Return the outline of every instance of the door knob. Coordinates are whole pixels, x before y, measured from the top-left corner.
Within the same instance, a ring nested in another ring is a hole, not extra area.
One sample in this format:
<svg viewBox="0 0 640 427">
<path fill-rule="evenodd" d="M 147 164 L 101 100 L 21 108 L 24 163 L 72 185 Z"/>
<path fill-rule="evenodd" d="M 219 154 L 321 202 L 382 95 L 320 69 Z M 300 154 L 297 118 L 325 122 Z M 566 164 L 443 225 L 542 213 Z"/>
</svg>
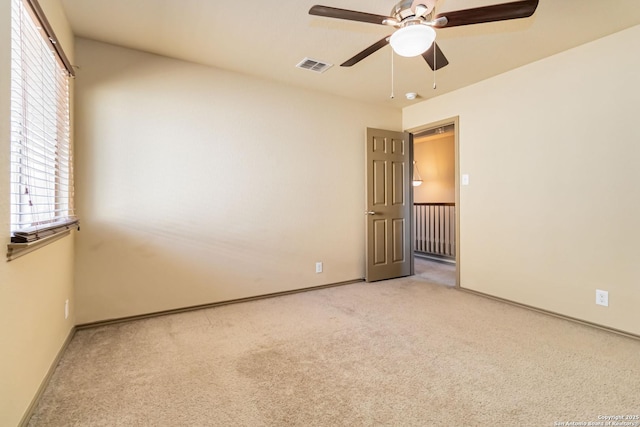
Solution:
<svg viewBox="0 0 640 427">
<path fill-rule="evenodd" d="M 366 211 L 365 214 L 368 215 L 376 215 L 377 213 L 378 212 L 370 211 Z"/>
</svg>

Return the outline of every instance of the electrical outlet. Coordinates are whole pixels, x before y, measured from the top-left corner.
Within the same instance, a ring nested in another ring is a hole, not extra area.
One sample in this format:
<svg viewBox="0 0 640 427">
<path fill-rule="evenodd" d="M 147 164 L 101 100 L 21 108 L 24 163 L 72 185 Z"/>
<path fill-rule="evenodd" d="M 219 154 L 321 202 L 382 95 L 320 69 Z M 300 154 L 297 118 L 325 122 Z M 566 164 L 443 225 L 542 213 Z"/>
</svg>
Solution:
<svg viewBox="0 0 640 427">
<path fill-rule="evenodd" d="M 323 263 L 321 262 L 316 262 L 316 273 L 322 273 L 323 271 Z"/>
<path fill-rule="evenodd" d="M 596 290 L 596 303 L 597 305 L 608 306 L 608 291 L 600 290 Z"/>
<path fill-rule="evenodd" d="M 69 299 L 67 299 L 65 300 L 64 313 L 65 319 L 68 319 L 69 313 Z"/>
</svg>

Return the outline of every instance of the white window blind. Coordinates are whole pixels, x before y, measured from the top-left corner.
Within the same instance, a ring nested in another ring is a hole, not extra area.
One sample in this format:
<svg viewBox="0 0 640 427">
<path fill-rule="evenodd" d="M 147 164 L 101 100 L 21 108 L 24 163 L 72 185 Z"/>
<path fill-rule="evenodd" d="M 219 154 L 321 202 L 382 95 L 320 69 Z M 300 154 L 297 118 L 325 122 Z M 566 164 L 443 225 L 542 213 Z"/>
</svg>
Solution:
<svg viewBox="0 0 640 427">
<path fill-rule="evenodd" d="M 57 43 L 51 36 L 43 33 L 42 22 L 34 20 L 35 15 L 32 9 L 21 0 L 12 0 L 11 89 L 11 239 L 13 243 L 29 243 L 55 234 L 78 224 L 73 207 L 73 177 L 69 114 L 69 74 L 51 45 Z"/>
</svg>

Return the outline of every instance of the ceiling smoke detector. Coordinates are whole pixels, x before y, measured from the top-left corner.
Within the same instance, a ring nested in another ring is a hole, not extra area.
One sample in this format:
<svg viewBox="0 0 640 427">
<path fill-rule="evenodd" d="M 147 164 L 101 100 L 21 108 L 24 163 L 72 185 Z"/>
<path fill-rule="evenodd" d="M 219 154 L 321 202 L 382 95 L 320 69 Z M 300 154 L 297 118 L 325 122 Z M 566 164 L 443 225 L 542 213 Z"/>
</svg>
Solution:
<svg viewBox="0 0 640 427">
<path fill-rule="evenodd" d="M 410 92 L 405 94 L 406 99 L 411 100 L 415 100 L 417 97 L 417 93 L 413 92 Z"/>
</svg>

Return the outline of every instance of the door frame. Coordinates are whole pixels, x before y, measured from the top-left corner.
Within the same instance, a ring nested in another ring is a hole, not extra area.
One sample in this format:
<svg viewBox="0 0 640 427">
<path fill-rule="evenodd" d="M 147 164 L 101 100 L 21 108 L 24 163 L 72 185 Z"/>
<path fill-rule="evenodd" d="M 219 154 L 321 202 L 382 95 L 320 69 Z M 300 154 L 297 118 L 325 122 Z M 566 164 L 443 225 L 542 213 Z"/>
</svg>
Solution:
<svg viewBox="0 0 640 427">
<path fill-rule="evenodd" d="M 449 118 L 407 129 L 404 131 L 410 133 L 410 160 L 412 165 L 414 154 L 414 135 L 426 131 L 447 125 L 454 124 L 454 140 L 455 194 L 455 213 L 456 253 L 455 259 L 456 263 L 456 288 L 460 288 L 461 265 L 460 264 L 461 253 L 460 240 L 460 214 L 461 210 L 460 197 L 460 173 L 459 154 L 460 150 L 459 145 L 459 116 L 454 116 Z M 412 239 L 415 239 L 415 222 L 413 206 L 414 201 L 412 190 L 411 195 L 411 203 L 412 207 L 410 215 Z M 411 267 L 412 274 L 415 274 L 413 258 L 414 256 L 413 242 L 412 240 L 411 249 L 412 260 Z"/>
</svg>

